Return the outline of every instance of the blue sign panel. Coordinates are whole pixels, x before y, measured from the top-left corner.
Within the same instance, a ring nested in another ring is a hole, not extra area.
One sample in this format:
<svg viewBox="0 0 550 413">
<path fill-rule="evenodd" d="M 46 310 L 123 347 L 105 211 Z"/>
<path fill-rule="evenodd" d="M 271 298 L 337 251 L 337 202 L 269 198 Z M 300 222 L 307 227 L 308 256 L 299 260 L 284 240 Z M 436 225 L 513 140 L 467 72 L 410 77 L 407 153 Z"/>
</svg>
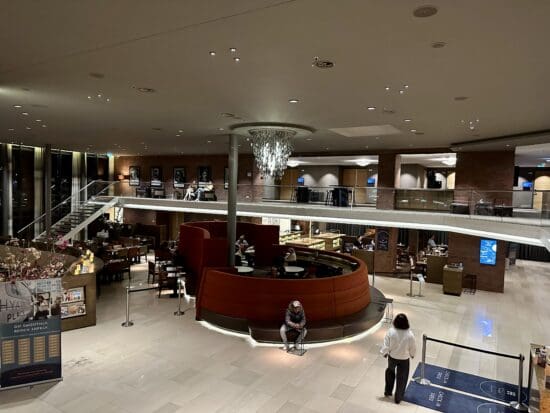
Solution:
<svg viewBox="0 0 550 413">
<path fill-rule="evenodd" d="M 481 239 L 480 244 L 480 264 L 491 265 L 496 265 L 497 245 L 497 241 L 488 239 Z"/>
</svg>

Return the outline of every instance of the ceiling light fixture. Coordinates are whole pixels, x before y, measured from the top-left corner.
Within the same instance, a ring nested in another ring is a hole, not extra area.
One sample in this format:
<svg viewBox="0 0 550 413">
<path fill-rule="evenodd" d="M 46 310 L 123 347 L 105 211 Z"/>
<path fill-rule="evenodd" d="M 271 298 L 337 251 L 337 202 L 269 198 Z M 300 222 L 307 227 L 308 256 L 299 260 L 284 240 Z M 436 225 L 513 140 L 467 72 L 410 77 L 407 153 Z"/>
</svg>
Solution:
<svg viewBox="0 0 550 413">
<path fill-rule="evenodd" d="M 235 57 L 232 59 L 236 62 L 240 62 L 240 58 L 239 57 Z"/>
<path fill-rule="evenodd" d="M 232 126 L 232 130 L 237 134 L 252 138 L 251 145 L 257 166 L 262 176 L 282 177 L 288 165 L 288 161 L 293 149 L 292 138 L 305 137 L 312 133 L 312 129 L 297 125 L 278 123 L 251 123 Z"/>
<path fill-rule="evenodd" d="M 24 116 L 28 116 L 30 114 L 27 112 L 22 112 L 21 114 Z"/>
<path fill-rule="evenodd" d="M 389 85 L 388 87 L 387 85 L 385 88 L 386 91 L 389 91 L 390 89 Z"/>
<path fill-rule="evenodd" d="M 238 50 L 236 48 L 232 47 L 228 50 L 232 53 L 234 53 Z"/>
<path fill-rule="evenodd" d="M 27 130 L 31 130 L 31 127 L 27 126 L 26 128 Z"/>
<path fill-rule="evenodd" d="M 179 134 L 174 135 L 177 137 L 178 137 L 182 136 Z"/>
<path fill-rule="evenodd" d="M 415 129 L 411 129 L 410 132 L 415 133 L 418 131 Z"/>
<path fill-rule="evenodd" d="M 224 131 L 224 128 L 220 128 L 222 127 L 218 128 L 219 131 Z"/>
<path fill-rule="evenodd" d="M 181 130 L 178 130 L 178 133 L 183 133 L 183 130 L 179 129 Z"/>
<path fill-rule="evenodd" d="M 406 90 L 407 88 L 408 90 L 409 86 L 405 84 L 404 87 Z"/>
<path fill-rule="evenodd" d="M 424 5 L 415 9 L 413 12 L 414 17 L 423 18 L 430 17 L 436 14 L 438 10 L 435 6 L 429 5 Z"/>
<path fill-rule="evenodd" d="M 44 128 L 45 128 L 48 126 L 45 124 L 40 125 Z"/>
<path fill-rule="evenodd" d="M 289 103 L 294 103 L 292 104 L 297 103 L 300 101 L 298 99 L 294 98 L 288 100 Z"/>
<path fill-rule="evenodd" d="M 37 122 L 43 122 L 41 121 L 43 120 L 39 119 L 34 120 Z"/>
<path fill-rule="evenodd" d="M 17 104 L 12 106 L 15 108 L 21 108 L 24 106 Z"/>
<path fill-rule="evenodd" d="M 363 167 L 365 167 L 369 165 L 370 163 L 370 161 L 366 159 L 357 159 L 355 162 L 358 166 Z"/>
<path fill-rule="evenodd" d="M 211 56 L 215 56 L 216 54 L 216 52 L 214 51 L 210 51 L 209 54 Z"/>
<path fill-rule="evenodd" d="M 9 128 L 8 131 L 13 131 L 16 129 L 12 128 Z"/>
<path fill-rule="evenodd" d="M 404 94 L 404 90 L 399 90 L 399 94 Z"/>
<path fill-rule="evenodd" d="M 376 110 L 376 107 L 372 106 L 368 107 L 367 106 L 367 110 L 372 111 Z"/>
<path fill-rule="evenodd" d="M 404 118 L 404 122 L 410 122 L 413 120 L 411 119 L 407 119 L 409 118 L 405 119 Z"/>
</svg>

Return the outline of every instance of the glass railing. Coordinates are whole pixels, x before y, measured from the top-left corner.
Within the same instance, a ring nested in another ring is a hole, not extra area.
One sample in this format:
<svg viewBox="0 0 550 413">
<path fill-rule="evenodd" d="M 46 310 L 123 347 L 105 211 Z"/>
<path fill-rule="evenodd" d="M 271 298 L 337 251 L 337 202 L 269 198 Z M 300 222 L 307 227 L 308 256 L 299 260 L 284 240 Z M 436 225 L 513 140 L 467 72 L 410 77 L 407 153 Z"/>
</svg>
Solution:
<svg viewBox="0 0 550 413">
<path fill-rule="evenodd" d="M 550 191 L 491 191 L 444 189 L 409 189 L 344 186 L 310 186 L 238 184 L 237 197 L 238 203 L 308 204 L 317 207 L 337 207 L 358 208 L 365 207 L 389 210 L 405 210 L 432 213 L 436 212 L 467 215 L 472 217 L 523 223 L 527 219 L 531 224 L 549 225 L 550 211 Z M 159 198 L 179 200 L 195 200 L 196 190 L 193 196 L 186 196 L 190 184 L 182 184 L 185 188 L 173 188 L 172 184 L 159 188 L 129 186 L 128 180 L 119 182 L 114 187 L 114 196 Z M 221 183 L 200 191 L 200 201 L 215 201 L 226 202 L 228 192 Z"/>
<path fill-rule="evenodd" d="M 52 226 L 72 212 L 82 211 L 87 203 L 94 201 L 102 203 L 106 201 L 105 197 L 112 196 L 115 192 L 114 187 L 119 182 L 95 180 L 91 182 L 77 192 L 51 208 L 51 224 Z M 15 236 L 20 239 L 31 240 L 37 237 L 46 230 L 46 214 L 43 214 L 18 231 Z"/>
</svg>

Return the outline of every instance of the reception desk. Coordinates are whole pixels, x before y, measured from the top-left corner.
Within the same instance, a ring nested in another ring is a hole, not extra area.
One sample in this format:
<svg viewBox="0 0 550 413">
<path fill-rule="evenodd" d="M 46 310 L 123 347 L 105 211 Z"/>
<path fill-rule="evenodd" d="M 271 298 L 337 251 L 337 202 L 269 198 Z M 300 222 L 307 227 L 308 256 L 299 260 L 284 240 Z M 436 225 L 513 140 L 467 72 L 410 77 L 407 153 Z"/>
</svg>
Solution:
<svg viewBox="0 0 550 413">
<path fill-rule="evenodd" d="M 426 282 L 441 284 L 443 283 L 443 271 L 444 267 L 447 263 L 447 256 L 431 255 L 427 255 L 427 259 Z"/>
</svg>

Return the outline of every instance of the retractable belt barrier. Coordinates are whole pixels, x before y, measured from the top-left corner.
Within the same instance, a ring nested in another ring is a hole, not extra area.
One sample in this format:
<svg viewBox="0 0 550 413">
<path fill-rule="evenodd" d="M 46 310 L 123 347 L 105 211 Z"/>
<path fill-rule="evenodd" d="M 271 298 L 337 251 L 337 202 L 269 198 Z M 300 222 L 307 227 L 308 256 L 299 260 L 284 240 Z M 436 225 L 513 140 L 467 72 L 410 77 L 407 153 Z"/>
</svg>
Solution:
<svg viewBox="0 0 550 413">
<path fill-rule="evenodd" d="M 525 359 L 524 354 L 514 355 L 487 350 L 450 342 L 430 337 L 428 337 L 425 333 L 422 338 L 423 339 L 422 348 L 422 359 L 420 371 L 420 377 L 414 377 L 413 380 L 417 383 L 424 385 L 430 385 L 431 381 L 425 378 L 426 353 L 427 343 L 429 341 L 464 349 L 506 358 L 518 360 L 519 367 L 518 370 L 518 380 L 517 401 L 511 402 L 509 406 L 516 411 L 529 411 L 529 409 L 522 401 L 523 373 L 523 364 Z"/>
<path fill-rule="evenodd" d="M 126 286 L 126 320 L 122 323 L 122 327 L 130 327 L 135 324 L 130 320 L 130 293 L 153 290 L 158 289 L 158 283 L 155 284 L 146 286 L 147 287 L 138 287 Z"/>
</svg>

